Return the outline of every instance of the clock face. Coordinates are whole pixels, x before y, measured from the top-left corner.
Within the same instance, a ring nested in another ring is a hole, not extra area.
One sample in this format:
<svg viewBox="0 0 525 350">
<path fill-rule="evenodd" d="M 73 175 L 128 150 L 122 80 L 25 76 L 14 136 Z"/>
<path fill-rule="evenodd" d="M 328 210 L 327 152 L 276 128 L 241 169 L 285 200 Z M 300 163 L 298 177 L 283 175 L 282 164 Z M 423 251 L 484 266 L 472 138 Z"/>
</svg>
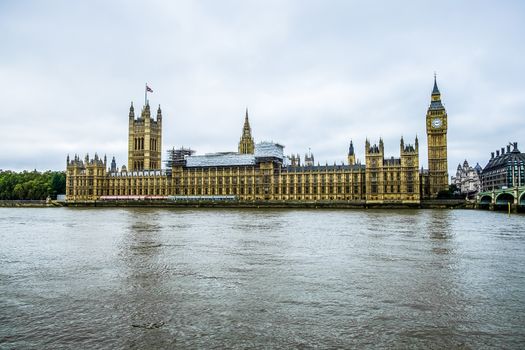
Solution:
<svg viewBox="0 0 525 350">
<path fill-rule="evenodd" d="M 433 128 L 440 128 L 442 125 L 442 120 L 439 118 L 434 118 L 433 120 L 432 118 L 431 124 Z"/>
</svg>

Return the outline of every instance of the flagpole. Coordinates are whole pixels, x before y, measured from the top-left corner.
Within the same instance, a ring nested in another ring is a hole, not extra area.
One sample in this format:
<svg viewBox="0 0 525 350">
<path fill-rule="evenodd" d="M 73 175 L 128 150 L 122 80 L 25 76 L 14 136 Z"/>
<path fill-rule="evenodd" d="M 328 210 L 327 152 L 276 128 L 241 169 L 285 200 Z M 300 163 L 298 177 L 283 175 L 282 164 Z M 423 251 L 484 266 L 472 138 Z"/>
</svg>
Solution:
<svg viewBox="0 0 525 350">
<path fill-rule="evenodd" d="M 147 82 L 145 85 L 145 102 L 144 106 L 148 105 L 147 104 Z"/>
</svg>

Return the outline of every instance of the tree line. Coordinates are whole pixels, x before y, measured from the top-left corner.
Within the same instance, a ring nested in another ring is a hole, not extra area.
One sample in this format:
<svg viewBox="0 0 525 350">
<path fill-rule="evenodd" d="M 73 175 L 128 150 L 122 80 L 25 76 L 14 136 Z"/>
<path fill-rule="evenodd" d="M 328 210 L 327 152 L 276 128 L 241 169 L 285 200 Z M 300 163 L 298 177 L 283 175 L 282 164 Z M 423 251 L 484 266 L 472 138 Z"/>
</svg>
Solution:
<svg viewBox="0 0 525 350">
<path fill-rule="evenodd" d="M 29 171 L 17 172 L 9 171 L 0 171 L 0 200 L 44 200 L 49 197 L 55 200 L 58 194 L 64 194 L 66 189 L 66 176 L 64 171 L 52 171 L 40 172 L 36 171 Z"/>
</svg>

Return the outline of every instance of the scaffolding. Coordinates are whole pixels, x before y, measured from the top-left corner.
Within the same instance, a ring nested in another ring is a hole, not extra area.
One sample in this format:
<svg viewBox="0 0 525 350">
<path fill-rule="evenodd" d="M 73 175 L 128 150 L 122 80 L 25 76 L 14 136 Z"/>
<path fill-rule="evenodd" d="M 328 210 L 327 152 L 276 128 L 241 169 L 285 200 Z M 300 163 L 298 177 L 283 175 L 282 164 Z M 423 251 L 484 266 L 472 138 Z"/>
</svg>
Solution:
<svg viewBox="0 0 525 350">
<path fill-rule="evenodd" d="M 176 150 L 174 146 L 173 148 L 168 150 L 167 153 L 167 160 L 165 161 L 167 169 L 172 169 L 173 166 L 184 166 L 186 158 L 194 154 L 196 152 L 195 151 L 189 148 L 187 148 L 181 147 L 177 149 Z"/>
</svg>

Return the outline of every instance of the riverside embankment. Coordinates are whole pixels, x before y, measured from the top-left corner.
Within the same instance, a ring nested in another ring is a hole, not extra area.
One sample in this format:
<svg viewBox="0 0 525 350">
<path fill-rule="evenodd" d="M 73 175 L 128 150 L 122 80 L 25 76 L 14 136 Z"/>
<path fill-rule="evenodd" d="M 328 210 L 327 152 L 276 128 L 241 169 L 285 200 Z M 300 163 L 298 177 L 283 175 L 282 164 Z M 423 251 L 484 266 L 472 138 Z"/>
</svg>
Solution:
<svg viewBox="0 0 525 350">
<path fill-rule="evenodd" d="M 426 200 L 419 203 L 368 203 L 364 201 L 170 201 L 148 200 L 130 200 L 126 201 L 87 201 L 67 202 L 63 203 L 64 206 L 73 207 L 160 207 L 205 208 L 276 208 L 274 209 L 283 208 L 298 209 L 302 208 L 311 209 L 403 209 L 435 209 L 466 208 L 473 208 L 473 206 L 463 200 Z"/>
</svg>

